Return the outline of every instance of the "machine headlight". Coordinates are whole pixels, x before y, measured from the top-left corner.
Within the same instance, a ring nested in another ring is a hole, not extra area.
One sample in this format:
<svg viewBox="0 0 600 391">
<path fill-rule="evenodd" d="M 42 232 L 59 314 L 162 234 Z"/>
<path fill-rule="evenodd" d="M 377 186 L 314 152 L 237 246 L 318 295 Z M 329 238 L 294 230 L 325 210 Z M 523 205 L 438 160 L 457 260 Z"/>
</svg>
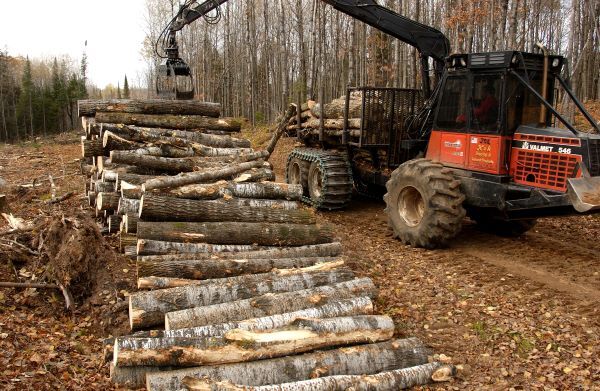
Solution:
<svg viewBox="0 0 600 391">
<path fill-rule="evenodd" d="M 558 58 L 554 58 L 556 59 L 553 59 L 552 63 L 552 67 L 555 68 L 559 66 L 560 64 L 560 59 Z"/>
</svg>

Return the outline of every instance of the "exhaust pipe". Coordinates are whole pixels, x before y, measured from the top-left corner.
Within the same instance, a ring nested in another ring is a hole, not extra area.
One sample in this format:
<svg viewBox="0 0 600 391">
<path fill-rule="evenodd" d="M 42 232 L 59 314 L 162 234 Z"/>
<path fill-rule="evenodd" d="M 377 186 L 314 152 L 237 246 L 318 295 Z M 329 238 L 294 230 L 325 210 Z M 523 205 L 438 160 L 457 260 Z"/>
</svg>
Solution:
<svg viewBox="0 0 600 391">
<path fill-rule="evenodd" d="M 540 49 L 544 56 L 543 71 L 542 90 L 541 94 L 543 99 L 547 101 L 548 89 L 548 80 L 549 64 L 548 51 L 541 42 L 537 42 L 535 46 Z M 545 127 L 546 125 L 547 110 L 545 105 L 541 102 L 540 107 L 541 107 L 539 119 L 538 124 L 539 127 Z"/>
</svg>

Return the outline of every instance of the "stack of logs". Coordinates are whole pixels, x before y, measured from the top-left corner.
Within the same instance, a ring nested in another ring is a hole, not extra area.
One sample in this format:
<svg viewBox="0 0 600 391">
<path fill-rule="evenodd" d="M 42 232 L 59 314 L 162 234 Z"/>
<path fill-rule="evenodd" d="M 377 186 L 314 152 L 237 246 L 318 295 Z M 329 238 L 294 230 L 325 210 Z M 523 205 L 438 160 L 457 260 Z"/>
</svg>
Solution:
<svg viewBox="0 0 600 391">
<path fill-rule="evenodd" d="M 229 119 L 216 120 L 219 105 L 197 102 L 142 101 L 79 102 L 88 136 L 82 141 L 84 157 L 92 156 L 94 165 L 83 167 L 91 176 L 88 196 L 111 232 L 119 231 L 122 247 L 137 259 L 138 292 L 129 295 L 129 319 L 133 334 L 105 340 L 105 359 L 111 362 L 111 378 L 117 386 L 155 390 L 215 390 L 368 389 L 392 390 L 450 378 L 455 368 L 438 362 L 429 363 L 430 350 L 417 339 L 393 339 L 394 325 L 390 317 L 374 315 L 373 301 L 378 291 L 369 278 L 357 278 L 345 264 L 341 244 L 335 240 L 332 226 L 317 224 L 314 212 L 300 205 L 302 186 L 276 183 L 266 159 L 270 151 L 253 151 L 248 141 L 222 133 L 238 130 Z M 203 120 L 185 121 L 200 115 Z M 286 117 L 280 126 L 285 129 Z"/>
<path fill-rule="evenodd" d="M 325 137 L 336 138 L 341 137 L 344 128 L 344 124 L 346 101 L 346 97 L 343 96 L 323 105 L 310 100 L 302 105 L 300 114 L 293 117 L 289 120 L 287 128 L 288 134 L 293 134 L 297 135 L 301 138 L 307 138 L 311 136 L 318 136 L 321 126 L 321 118 L 323 119 L 322 123 Z M 361 125 L 362 96 L 360 92 L 353 92 L 350 96 L 349 100 L 348 121 L 347 126 L 349 137 L 359 137 Z M 300 120 L 300 126 L 298 126 L 298 120 Z"/>
</svg>

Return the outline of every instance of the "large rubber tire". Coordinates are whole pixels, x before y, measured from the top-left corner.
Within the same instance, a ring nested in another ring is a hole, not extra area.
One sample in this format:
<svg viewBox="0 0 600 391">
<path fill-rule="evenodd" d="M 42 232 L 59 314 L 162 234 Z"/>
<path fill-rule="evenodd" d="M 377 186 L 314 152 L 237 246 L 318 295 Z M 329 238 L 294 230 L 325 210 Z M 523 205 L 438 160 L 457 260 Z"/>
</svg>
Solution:
<svg viewBox="0 0 600 391">
<path fill-rule="evenodd" d="M 396 238 L 409 245 L 431 249 L 444 246 L 460 232 L 466 212 L 462 205 L 465 198 L 460 189 L 460 183 L 454 176 L 451 170 L 438 163 L 433 162 L 427 159 L 416 159 L 404 163 L 393 172 L 390 179 L 386 184 L 387 192 L 384 198 L 386 205 L 385 211 L 390 225 Z"/>
<path fill-rule="evenodd" d="M 289 160 L 286 173 L 287 183 L 292 184 L 300 184 L 303 188 L 303 194 L 308 197 L 308 174 L 310 163 L 301 159 L 294 157 Z"/>
<path fill-rule="evenodd" d="M 323 194 L 323 174 L 321 170 L 320 166 L 318 162 L 313 162 L 310 166 L 308 173 L 308 185 L 309 197 L 313 200 L 317 200 L 321 198 Z"/>
<path fill-rule="evenodd" d="M 537 219 L 505 220 L 487 215 L 483 213 L 472 213 L 469 217 L 477 223 L 477 227 L 482 231 L 505 237 L 517 237 L 522 235 L 533 228 L 537 224 Z"/>
</svg>

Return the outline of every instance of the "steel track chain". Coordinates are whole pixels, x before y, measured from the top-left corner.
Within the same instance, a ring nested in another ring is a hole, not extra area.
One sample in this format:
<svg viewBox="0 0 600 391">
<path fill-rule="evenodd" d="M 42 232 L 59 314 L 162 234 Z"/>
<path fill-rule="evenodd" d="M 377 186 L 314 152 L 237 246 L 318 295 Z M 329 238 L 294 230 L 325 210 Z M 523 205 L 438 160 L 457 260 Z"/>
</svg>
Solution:
<svg viewBox="0 0 600 391">
<path fill-rule="evenodd" d="M 322 175 L 322 196 L 317 200 L 313 200 L 309 197 L 303 196 L 302 201 L 319 209 L 331 210 L 344 208 L 350 202 L 353 188 L 352 170 L 346 155 L 337 151 L 330 151 L 308 148 L 297 148 L 290 153 L 287 160 L 288 166 L 292 158 L 296 158 L 311 163 L 318 162 Z M 286 182 L 288 181 L 286 169 Z"/>
</svg>

